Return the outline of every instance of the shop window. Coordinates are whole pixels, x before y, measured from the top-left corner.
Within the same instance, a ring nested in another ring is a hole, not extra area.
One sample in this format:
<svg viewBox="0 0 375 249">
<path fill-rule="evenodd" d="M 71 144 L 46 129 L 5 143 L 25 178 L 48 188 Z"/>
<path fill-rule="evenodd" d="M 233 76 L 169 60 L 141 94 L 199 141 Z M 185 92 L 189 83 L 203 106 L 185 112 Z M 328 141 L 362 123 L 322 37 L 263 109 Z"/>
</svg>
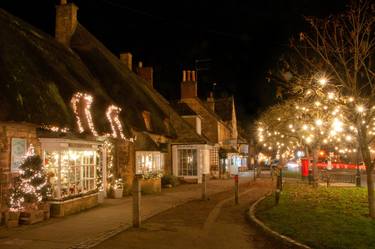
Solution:
<svg viewBox="0 0 375 249">
<path fill-rule="evenodd" d="M 96 149 L 94 147 L 84 148 L 75 148 L 77 147 L 69 148 L 70 147 L 64 148 L 59 147 L 55 148 L 51 148 L 47 146 L 47 148 L 43 148 L 43 161 L 49 183 L 51 184 L 51 197 L 54 199 L 62 199 L 93 192 L 97 190 L 97 170 L 99 161 Z"/>
<path fill-rule="evenodd" d="M 178 169 L 178 175 L 181 176 L 197 176 L 197 150 L 195 149 L 179 149 L 178 152 L 178 160 L 179 164 Z"/>
<path fill-rule="evenodd" d="M 161 152 L 143 151 L 137 151 L 136 154 L 136 170 L 137 174 L 149 175 L 150 174 L 158 174 L 162 173 L 164 166 L 164 154 L 160 153 Z"/>
</svg>

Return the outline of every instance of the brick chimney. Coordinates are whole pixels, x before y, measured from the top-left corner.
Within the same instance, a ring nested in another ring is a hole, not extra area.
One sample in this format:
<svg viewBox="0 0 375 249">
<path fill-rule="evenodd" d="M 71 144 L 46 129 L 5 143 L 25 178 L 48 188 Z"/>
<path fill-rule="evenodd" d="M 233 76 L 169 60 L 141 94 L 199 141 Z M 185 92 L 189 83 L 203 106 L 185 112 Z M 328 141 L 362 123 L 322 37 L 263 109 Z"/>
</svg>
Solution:
<svg viewBox="0 0 375 249">
<path fill-rule="evenodd" d="M 153 68 L 151 67 L 143 67 L 143 63 L 141 62 L 139 62 L 137 70 L 137 74 L 142 78 L 148 82 L 151 87 L 153 87 Z"/>
<path fill-rule="evenodd" d="M 181 85 L 181 99 L 189 98 L 193 98 L 197 97 L 197 86 L 196 71 L 187 70 L 183 70 L 183 75 Z"/>
<path fill-rule="evenodd" d="M 127 66 L 128 69 L 132 71 L 132 54 L 129 52 L 125 52 L 127 53 L 122 53 L 120 54 L 120 58 L 121 62 Z"/>
<path fill-rule="evenodd" d="M 55 39 L 59 42 L 67 46 L 71 45 L 70 44 L 71 37 L 73 34 L 76 28 L 78 23 L 77 16 L 78 7 L 73 3 L 67 3 L 67 0 L 61 0 L 59 5 L 56 6 L 56 18 L 55 35 Z"/>
<path fill-rule="evenodd" d="M 210 92 L 208 97 L 207 98 L 207 103 L 210 109 L 214 112 L 215 110 L 215 102 L 213 94 L 213 92 Z"/>
</svg>

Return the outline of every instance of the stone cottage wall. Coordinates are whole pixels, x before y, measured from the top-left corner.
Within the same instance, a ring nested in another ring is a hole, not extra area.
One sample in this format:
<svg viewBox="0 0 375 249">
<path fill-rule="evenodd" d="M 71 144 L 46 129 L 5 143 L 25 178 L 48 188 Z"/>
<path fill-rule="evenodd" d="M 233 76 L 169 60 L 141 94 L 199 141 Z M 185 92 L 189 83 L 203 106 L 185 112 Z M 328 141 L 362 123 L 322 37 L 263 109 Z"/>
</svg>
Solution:
<svg viewBox="0 0 375 249">
<path fill-rule="evenodd" d="M 132 183 L 135 172 L 135 155 L 134 144 L 131 142 L 126 141 L 122 140 L 117 140 L 115 143 L 115 157 L 116 173 L 117 177 L 118 177 L 123 179 L 124 187 L 124 194 L 130 194 L 131 192 Z"/>
<path fill-rule="evenodd" d="M 23 138 L 27 140 L 27 147 L 31 144 L 35 147 L 35 153 L 41 155 L 41 146 L 36 133 L 36 126 L 30 124 L 24 123 L 0 122 L 0 198 L 0 207 L 5 205 L 7 198 L 8 191 L 11 182 L 16 173 L 11 172 L 11 146 L 12 138 Z"/>
</svg>

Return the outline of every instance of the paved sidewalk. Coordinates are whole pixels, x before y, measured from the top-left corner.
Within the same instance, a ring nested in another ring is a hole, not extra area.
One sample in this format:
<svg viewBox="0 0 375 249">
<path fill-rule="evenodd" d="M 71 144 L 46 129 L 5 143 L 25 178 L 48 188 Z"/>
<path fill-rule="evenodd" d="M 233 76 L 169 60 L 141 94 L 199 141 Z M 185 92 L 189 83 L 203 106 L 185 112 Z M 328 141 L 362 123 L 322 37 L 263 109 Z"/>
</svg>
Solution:
<svg viewBox="0 0 375 249">
<path fill-rule="evenodd" d="M 140 229 L 130 228 L 93 248 L 98 249 L 150 249 L 169 249 L 171 248 L 178 249 L 284 249 L 289 248 L 276 241 L 272 240 L 247 221 L 246 216 L 250 204 L 274 189 L 274 182 L 269 178 L 262 178 L 253 183 L 247 188 L 242 187 L 241 190 L 238 205 L 235 205 L 231 191 L 222 192 L 211 196 L 210 200 L 206 201 L 194 200 L 156 215 L 144 222 Z"/>
<path fill-rule="evenodd" d="M 0 229 L 0 249 L 39 249 L 46 248 L 50 249 L 73 248 L 90 248 L 105 239 L 130 227 L 132 220 L 132 200 L 130 196 L 122 199 L 106 199 L 105 203 L 93 209 L 63 218 L 54 218 L 42 223 L 10 229 Z M 179 186 L 171 189 L 163 189 L 161 194 L 150 195 L 142 196 L 142 207 L 141 211 L 143 220 L 161 212 L 176 206 L 201 197 L 201 185 L 193 184 Z M 226 180 L 210 180 L 208 183 L 208 195 L 232 189 L 233 187 L 233 179 Z M 247 176 L 245 177 L 240 177 L 240 184 L 247 185 L 253 178 Z"/>
</svg>

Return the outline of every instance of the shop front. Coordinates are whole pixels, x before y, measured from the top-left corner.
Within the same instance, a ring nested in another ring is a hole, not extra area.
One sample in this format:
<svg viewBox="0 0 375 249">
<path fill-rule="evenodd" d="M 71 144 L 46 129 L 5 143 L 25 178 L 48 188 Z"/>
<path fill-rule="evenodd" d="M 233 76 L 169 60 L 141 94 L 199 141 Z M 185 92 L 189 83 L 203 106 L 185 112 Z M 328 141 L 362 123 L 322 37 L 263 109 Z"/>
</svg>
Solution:
<svg viewBox="0 0 375 249">
<path fill-rule="evenodd" d="M 101 161 L 101 156 L 99 152 L 99 147 L 101 143 L 96 141 L 65 139 L 49 138 L 40 138 L 42 152 L 43 162 L 51 189 L 50 197 L 51 211 L 51 216 L 65 216 L 97 205 L 98 201 L 98 174 Z"/>
<path fill-rule="evenodd" d="M 159 151 L 136 151 L 136 173 L 142 175 L 143 177 L 141 184 L 142 193 L 147 194 L 156 193 L 161 192 L 161 178 L 163 174 L 164 170 L 165 154 Z"/>
<path fill-rule="evenodd" d="M 173 175 L 178 176 L 182 181 L 201 183 L 202 181 L 202 174 L 208 174 L 210 169 L 210 151 L 213 147 L 208 145 L 203 144 L 203 145 L 172 145 L 173 167 Z"/>
</svg>

